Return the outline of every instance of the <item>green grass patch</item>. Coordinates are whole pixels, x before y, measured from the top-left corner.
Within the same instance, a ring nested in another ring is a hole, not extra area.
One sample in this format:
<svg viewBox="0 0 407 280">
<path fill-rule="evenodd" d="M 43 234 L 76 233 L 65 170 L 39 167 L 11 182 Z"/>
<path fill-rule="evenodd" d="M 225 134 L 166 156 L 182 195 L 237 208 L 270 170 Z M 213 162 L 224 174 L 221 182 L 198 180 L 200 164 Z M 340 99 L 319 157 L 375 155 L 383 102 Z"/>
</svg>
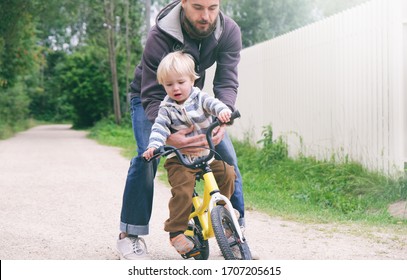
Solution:
<svg viewBox="0 0 407 280">
<path fill-rule="evenodd" d="M 400 223 L 401 221 L 390 216 L 387 211 L 389 203 L 407 198 L 407 184 L 404 178 L 397 179 L 389 177 L 379 173 L 366 170 L 362 165 L 354 162 L 337 163 L 332 160 L 328 161 L 322 161 L 309 157 L 300 156 L 296 159 L 289 158 L 286 145 L 281 139 L 272 139 L 272 132 L 271 127 L 267 127 L 263 133 L 262 147 L 255 147 L 247 141 L 233 141 L 239 160 L 239 165 L 243 178 L 245 199 L 249 207 L 261 210 L 272 214 L 299 219 L 317 221 L 360 221 L 372 223 Z"/>
<path fill-rule="evenodd" d="M 13 136 L 17 133 L 26 130 L 42 123 L 33 119 L 29 119 L 27 120 L 23 120 L 16 122 L 12 124 L 8 124 L 4 123 L 0 120 L 0 140 L 9 138 Z"/>
<path fill-rule="evenodd" d="M 88 137 L 95 140 L 104 145 L 118 147 L 122 148 L 122 155 L 129 159 L 133 157 L 136 153 L 136 143 L 133 134 L 132 126 L 130 120 L 129 122 L 130 116 L 125 116 L 121 125 L 116 124 L 113 117 L 104 119 L 100 121 L 93 127 L 89 131 Z"/>
<path fill-rule="evenodd" d="M 246 141 L 234 141 L 234 146 L 238 157 L 240 170 L 242 174 L 246 207 L 273 215 L 296 220 L 315 222 L 352 221 L 366 222 L 370 224 L 386 224 L 407 223 L 392 217 L 387 213 L 387 208 L 390 203 L 407 198 L 407 184 L 404 178 L 390 178 L 380 173 L 368 171 L 359 164 L 354 162 L 337 163 L 333 161 L 320 161 L 313 158 L 301 156 L 296 159 L 289 158 L 286 145 L 281 139 L 273 139 L 271 127 L 266 127 L 260 147 L 255 146 Z M 131 124 L 127 122 L 119 126 L 114 123 L 113 119 L 107 119 L 100 122 L 90 130 L 90 137 L 104 144 L 123 148 L 123 155 L 129 158 L 135 155 L 135 142 L 132 132 Z M 161 173 L 160 179 L 166 181 L 165 171 Z M 163 161 L 161 160 L 161 171 Z"/>
</svg>

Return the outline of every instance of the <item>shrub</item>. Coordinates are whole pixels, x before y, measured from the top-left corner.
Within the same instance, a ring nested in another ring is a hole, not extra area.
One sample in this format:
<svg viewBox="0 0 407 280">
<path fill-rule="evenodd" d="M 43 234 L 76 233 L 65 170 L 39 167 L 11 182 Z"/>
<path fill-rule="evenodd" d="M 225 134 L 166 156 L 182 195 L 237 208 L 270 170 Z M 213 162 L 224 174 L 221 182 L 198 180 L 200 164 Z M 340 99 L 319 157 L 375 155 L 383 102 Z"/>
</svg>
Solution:
<svg viewBox="0 0 407 280">
<path fill-rule="evenodd" d="M 62 83 L 61 87 L 73 107 L 73 123 L 74 127 L 79 128 L 90 127 L 103 118 L 108 116 L 112 109 L 112 94 L 108 64 L 95 47 L 89 46 L 81 52 L 77 52 L 67 58 L 64 66 L 61 70 L 62 74 Z"/>
<path fill-rule="evenodd" d="M 273 163 L 280 161 L 288 157 L 288 151 L 287 144 L 283 140 L 281 136 L 274 140 L 273 137 L 273 131 L 271 125 L 267 125 L 269 126 L 264 127 L 262 134 L 264 138 L 257 142 L 263 144 L 261 156 L 260 163 L 265 166 L 269 166 Z"/>
</svg>

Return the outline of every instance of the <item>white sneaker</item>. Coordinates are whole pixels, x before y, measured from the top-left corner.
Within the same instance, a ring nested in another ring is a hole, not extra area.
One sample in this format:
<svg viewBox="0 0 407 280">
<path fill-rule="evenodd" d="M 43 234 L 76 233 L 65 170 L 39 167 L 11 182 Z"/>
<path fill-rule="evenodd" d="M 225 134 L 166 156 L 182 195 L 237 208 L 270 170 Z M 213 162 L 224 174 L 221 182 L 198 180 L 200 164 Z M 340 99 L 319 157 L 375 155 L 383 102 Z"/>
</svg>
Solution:
<svg viewBox="0 0 407 280">
<path fill-rule="evenodd" d="M 120 256 L 121 261 L 122 260 L 147 260 L 151 259 L 148 253 L 146 244 L 143 238 L 139 237 L 126 237 L 122 239 L 119 238 L 117 242 L 117 250 Z"/>
</svg>

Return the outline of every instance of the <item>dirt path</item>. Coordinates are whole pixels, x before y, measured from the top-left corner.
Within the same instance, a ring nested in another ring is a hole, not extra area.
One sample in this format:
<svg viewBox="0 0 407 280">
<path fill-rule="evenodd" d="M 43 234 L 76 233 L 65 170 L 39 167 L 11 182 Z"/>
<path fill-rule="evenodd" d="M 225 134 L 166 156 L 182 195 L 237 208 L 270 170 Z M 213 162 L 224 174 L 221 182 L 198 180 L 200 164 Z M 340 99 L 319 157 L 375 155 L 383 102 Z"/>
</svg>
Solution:
<svg viewBox="0 0 407 280">
<path fill-rule="evenodd" d="M 85 133 L 72 130 L 66 125 L 46 125 L 36 127 L 7 140 L 0 141 L 0 259 L 8 260 L 22 259 L 26 260 L 39 259 L 43 260 L 60 259 L 82 260 L 87 259 L 118 259 L 115 249 L 115 244 L 118 233 L 120 210 L 124 183 L 129 161 L 121 156 L 118 149 L 99 145 L 95 142 L 86 138 Z M 366 260 L 377 259 L 407 260 L 407 228 L 401 225 L 388 228 L 361 228 L 355 225 L 346 226 L 333 224 L 303 224 L 268 216 L 257 212 L 249 211 L 247 215 L 247 226 L 246 235 L 252 248 L 264 259 L 297 260 L 334 259 L 343 260 L 362 259 Z M 169 189 L 156 180 L 154 207 L 150 230 L 151 234 L 145 237 L 151 256 L 156 259 L 181 259 L 169 245 L 166 233 L 162 230 L 163 222 L 167 216 L 167 203 L 170 194 Z M 220 259 L 219 252 L 212 240 L 211 259 Z M 261 235 L 254 232 L 260 229 Z"/>
</svg>

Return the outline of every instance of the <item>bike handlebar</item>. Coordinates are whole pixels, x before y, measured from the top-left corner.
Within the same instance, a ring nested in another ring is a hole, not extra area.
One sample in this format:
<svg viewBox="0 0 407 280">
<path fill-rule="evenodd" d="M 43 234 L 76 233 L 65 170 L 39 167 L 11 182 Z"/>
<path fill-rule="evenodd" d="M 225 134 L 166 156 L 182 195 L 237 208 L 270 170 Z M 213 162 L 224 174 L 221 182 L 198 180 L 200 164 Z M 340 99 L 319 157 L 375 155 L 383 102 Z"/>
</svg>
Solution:
<svg viewBox="0 0 407 280">
<path fill-rule="evenodd" d="M 154 156 L 147 160 L 148 162 L 152 160 L 161 156 L 166 156 L 174 152 L 182 163 L 184 165 L 189 168 L 193 169 L 198 167 L 202 164 L 208 162 L 213 157 L 215 148 L 212 139 L 212 133 L 213 129 L 220 125 L 224 124 L 217 119 L 210 124 L 206 133 L 206 138 L 209 145 L 209 154 L 204 157 L 196 159 L 193 163 L 186 161 L 182 154 L 180 150 L 184 148 L 189 148 L 187 147 L 178 148 L 171 146 L 166 146 L 168 145 L 161 146 L 154 151 Z M 241 117 L 239 110 L 235 110 L 231 115 L 230 120 L 226 125 L 232 125 L 234 119 Z"/>
</svg>

